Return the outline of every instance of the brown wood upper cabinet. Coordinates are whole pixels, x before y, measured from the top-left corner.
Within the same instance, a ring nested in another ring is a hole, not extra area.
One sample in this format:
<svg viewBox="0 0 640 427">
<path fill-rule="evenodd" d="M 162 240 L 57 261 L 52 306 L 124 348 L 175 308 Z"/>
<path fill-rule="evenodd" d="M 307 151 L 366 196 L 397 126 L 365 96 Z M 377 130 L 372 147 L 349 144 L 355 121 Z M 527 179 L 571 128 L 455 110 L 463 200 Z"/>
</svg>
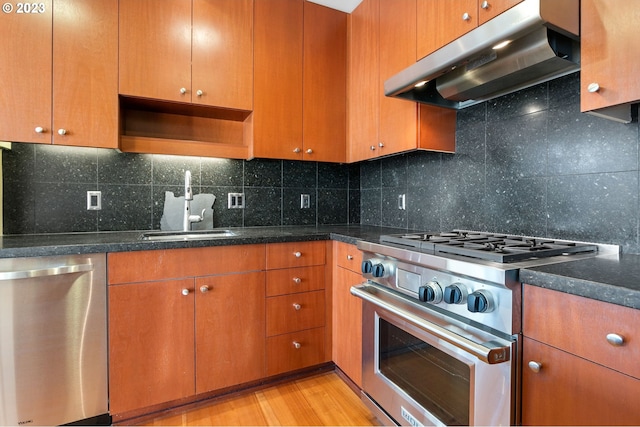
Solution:
<svg viewBox="0 0 640 427">
<path fill-rule="evenodd" d="M 3 83 L 3 93 L 0 97 L 0 140 L 109 148 L 117 148 L 117 74 L 118 0 L 46 0 L 37 2 L 11 2 L 12 10 L 3 12 L 0 28 L 0 55 L 3 64 L 0 68 L 0 79 Z"/>
<path fill-rule="evenodd" d="M 153 0 L 120 0 L 119 93 L 123 95 L 251 111 L 253 104 L 253 0 L 164 0 L 160 3 Z"/>
<path fill-rule="evenodd" d="M 640 101 L 640 88 L 637 72 L 640 67 L 640 57 L 632 52 L 637 52 L 638 35 L 637 24 L 640 19 L 640 9 L 636 2 L 612 2 L 604 0 L 582 0 L 581 5 L 581 111 L 604 115 L 610 118 L 618 117 L 621 122 L 631 120 L 629 106 L 624 104 L 634 103 Z M 607 107 L 617 107 L 617 111 Z"/>
<path fill-rule="evenodd" d="M 255 157 L 313 161 L 344 162 L 346 158 L 346 35 L 347 15 L 341 12 L 301 0 L 255 0 L 255 102 L 253 118 L 254 152 Z"/>
<path fill-rule="evenodd" d="M 523 0 L 417 0 L 418 34 L 417 54 L 416 59 L 420 59 L 447 44 L 522 1 Z"/>
<path fill-rule="evenodd" d="M 383 88 L 385 80 L 415 62 L 416 54 L 416 20 L 407 20 L 407 16 L 414 16 L 416 12 L 416 0 L 400 0 L 392 2 L 381 0 L 364 0 L 349 17 L 349 45 L 350 49 L 348 83 L 348 161 L 353 162 L 417 149 L 424 149 L 451 152 L 455 151 L 455 111 L 420 105 L 413 102 L 386 97 Z"/>
</svg>

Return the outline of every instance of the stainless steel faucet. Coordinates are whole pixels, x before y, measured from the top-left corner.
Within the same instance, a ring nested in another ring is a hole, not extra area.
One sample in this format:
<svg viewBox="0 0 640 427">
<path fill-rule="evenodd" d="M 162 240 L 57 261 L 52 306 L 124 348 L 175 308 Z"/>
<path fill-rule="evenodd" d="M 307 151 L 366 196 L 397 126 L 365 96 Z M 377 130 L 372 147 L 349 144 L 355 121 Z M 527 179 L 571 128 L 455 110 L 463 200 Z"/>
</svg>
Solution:
<svg viewBox="0 0 640 427">
<path fill-rule="evenodd" d="M 205 209 L 203 209 L 201 215 L 191 215 L 190 212 L 191 210 L 190 203 L 193 199 L 193 195 L 191 181 L 191 173 L 188 169 L 185 173 L 185 186 L 184 190 L 185 196 L 185 202 L 183 214 L 183 231 L 191 231 L 191 224 L 195 222 L 200 222 L 204 219 Z"/>
</svg>

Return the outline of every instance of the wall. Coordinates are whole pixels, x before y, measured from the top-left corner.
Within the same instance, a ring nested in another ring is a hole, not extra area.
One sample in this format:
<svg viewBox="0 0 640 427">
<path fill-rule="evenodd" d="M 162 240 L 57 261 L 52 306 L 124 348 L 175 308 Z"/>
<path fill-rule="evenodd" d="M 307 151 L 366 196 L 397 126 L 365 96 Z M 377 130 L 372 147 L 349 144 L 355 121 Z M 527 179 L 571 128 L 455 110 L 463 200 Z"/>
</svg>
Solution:
<svg viewBox="0 0 640 427">
<path fill-rule="evenodd" d="M 580 113 L 579 102 L 579 74 L 574 74 L 463 110 L 457 114 L 456 154 L 413 153 L 361 164 L 361 223 L 424 230 L 444 230 L 456 228 L 618 244 L 627 252 L 638 253 L 639 193 L 639 129 L 637 121 L 626 125 Z M 397 209 L 397 194 L 407 194 L 407 209 L 403 211 Z"/>
<path fill-rule="evenodd" d="M 253 160 L 249 161 L 157 155 L 125 154 L 112 150 L 29 144 L 13 144 L 13 150 L 4 155 L 4 233 L 12 234 L 138 230 L 159 229 L 163 208 L 165 191 L 173 191 L 176 196 L 184 196 L 184 170 L 192 171 L 193 194 L 212 193 L 217 197 L 214 206 L 214 227 L 346 224 L 359 222 L 359 175 L 357 166 L 349 167 L 325 163 L 270 160 Z M 246 210 L 227 210 L 227 196 L 228 192 L 244 192 L 246 196 Z M 86 193 L 90 190 L 100 190 L 102 194 L 102 211 L 88 211 L 86 207 Z M 311 209 L 300 209 L 300 193 L 311 194 Z"/>
</svg>

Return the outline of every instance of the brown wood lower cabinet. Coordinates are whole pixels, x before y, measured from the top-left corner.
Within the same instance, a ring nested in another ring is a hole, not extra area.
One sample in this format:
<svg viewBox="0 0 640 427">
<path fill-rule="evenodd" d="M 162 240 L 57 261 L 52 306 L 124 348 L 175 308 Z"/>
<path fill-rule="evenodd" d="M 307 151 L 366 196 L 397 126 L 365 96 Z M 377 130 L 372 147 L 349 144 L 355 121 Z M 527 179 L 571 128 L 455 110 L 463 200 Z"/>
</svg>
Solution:
<svg viewBox="0 0 640 427">
<path fill-rule="evenodd" d="M 637 326 L 640 322 L 640 310 L 616 305 L 525 284 L 523 302 L 523 336 L 522 425 L 640 425 L 640 407 L 637 403 L 640 392 L 640 378 L 638 366 L 640 351 Z"/>
<path fill-rule="evenodd" d="M 264 322 L 265 316 L 265 272 L 260 272 L 207 277 L 195 279 L 197 292 L 195 316 L 196 348 L 196 393 L 202 393 L 264 378 L 265 340 Z"/>
<path fill-rule="evenodd" d="M 522 425 L 640 425 L 640 406 L 637 401 L 640 394 L 640 380 L 539 342 L 525 338 L 523 345 L 524 359 L 523 376 Z M 537 373 L 527 366 L 530 361 L 542 365 Z"/>
<path fill-rule="evenodd" d="M 329 361 L 330 342 L 326 335 L 327 301 L 325 290 L 325 269 L 326 242 L 300 242 L 293 244 L 245 245 L 113 253 L 108 255 L 109 329 L 109 369 L 110 411 L 117 422 L 215 395 L 219 391 L 258 381 L 266 377 L 304 368 Z M 271 259 L 271 266 L 267 267 L 267 258 Z"/>
<path fill-rule="evenodd" d="M 183 295 L 183 289 L 193 290 L 194 282 L 192 278 L 184 279 L 117 285 L 109 287 L 109 368 L 110 412 L 116 414 L 160 403 L 184 398 L 194 394 L 194 336 L 193 329 L 194 307 L 194 293 Z"/>
</svg>

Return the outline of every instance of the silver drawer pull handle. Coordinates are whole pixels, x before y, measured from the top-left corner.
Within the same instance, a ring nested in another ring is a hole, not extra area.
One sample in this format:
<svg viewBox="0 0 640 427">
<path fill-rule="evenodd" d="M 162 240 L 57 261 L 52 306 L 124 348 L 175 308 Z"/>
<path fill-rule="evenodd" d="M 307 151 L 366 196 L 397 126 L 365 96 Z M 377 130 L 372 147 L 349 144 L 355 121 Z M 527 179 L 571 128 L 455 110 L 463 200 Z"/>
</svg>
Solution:
<svg viewBox="0 0 640 427">
<path fill-rule="evenodd" d="M 599 84 L 594 82 L 595 83 L 590 83 L 587 88 L 588 92 L 591 93 L 595 93 L 599 92 L 600 88 Z"/>
<path fill-rule="evenodd" d="M 183 294 L 181 295 L 188 296 L 190 292 L 189 289 L 185 289 L 187 288 L 183 289 L 182 289 L 181 293 Z"/>
<path fill-rule="evenodd" d="M 301 309 L 301 305 L 297 303 L 295 303 L 294 302 L 293 307 L 296 311 L 299 311 Z"/>
<path fill-rule="evenodd" d="M 302 256 L 301 252 L 297 251 L 296 253 L 295 251 L 293 255 L 297 258 L 300 258 Z"/>
<path fill-rule="evenodd" d="M 293 347 L 296 349 L 300 349 L 301 348 L 301 344 L 298 342 L 294 341 L 293 343 Z"/>
<path fill-rule="evenodd" d="M 349 260 L 353 260 L 354 258 L 355 257 L 351 255 L 347 255 L 347 259 Z"/>
<path fill-rule="evenodd" d="M 209 291 L 209 287 L 205 285 L 201 286 L 200 289 L 201 293 L 205 293 Z"/>
<path fill-rule="evenodd" d="M 540 371 L 542 367 L 542 363 L 534 361 L 530 361 L 528 364 L 529 368 L 534 372 L 536 373 L 540 372 Z"/>
<path fill-rule="evenodd" d="M 301 278 L 297 277 L 294 277 L 293 280 L 294 283 L 299 284 L 301 283 Z"/>
<path fill-rule="evenodd" d="M 611 333 L 606 336 L 606 338 L 607 342 L 613 346 L 619 347 L 624 345 L 624 337 L 618 334 Z"/>
</svg>

